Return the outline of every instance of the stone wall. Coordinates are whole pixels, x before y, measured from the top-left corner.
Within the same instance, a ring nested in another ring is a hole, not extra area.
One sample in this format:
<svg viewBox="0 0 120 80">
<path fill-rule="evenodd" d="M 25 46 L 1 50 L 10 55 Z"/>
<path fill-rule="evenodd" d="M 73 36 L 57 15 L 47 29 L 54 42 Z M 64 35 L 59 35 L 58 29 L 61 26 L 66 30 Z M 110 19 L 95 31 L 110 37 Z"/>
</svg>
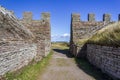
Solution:
<svg viewBox="0 0 120 80">
<path fill-rule="evenodd" d="M 23 19 L 19 21 L 21 22 L 21 23 L 29 29 L 30 29 L 30 31 L 34 34 L 35 38 L 34 42 L 37 43 L 37 47 L 38 45 L 37 49 L 38 55 L 37 53 L 38 58 L 37 61 L 39 61 L 43 58 L 42 57 L 48 56 L 46 55 L 50 52 L 51 46 L 51 35 L 50 37 L 51 34 L 50 29 L 51 31 L 50 26 L 50 14 L 48 13 L 42 13 L 41 20 L 33 20 L 32 18 L 33 16 L 31 12 L 24 12 L 23 15 Z"/>
<path fill-rule="evenodd" d="M 71 31 L 70 35 L 71 33 L 70 40 L 70 53 L 72 53 L 74 55 L 79 57 L 82 56 L 82 52 L 81 54 L 80 52 L 83 46 L 78 44 L 80 40 L 84 39 L 88 39 L 94 35 L 97 31 L 105 27 L 110 24 L 115 23 L 114 21 L 111 21 L 111 16 L 108 14 L 104 14 L 103 17 L 103 21 L 96 21 L 95 18 L 95 14 L 88 14 L 88 21 L 83 21 L 80 19 L 80 15 L 78 14 L 72 14 L 71 17 Z M 73 50 L 74 49 L 76 50 Z"/>
<path fill-rule="evenodd" d="M 104 46 L 89 44 L 87 44 L 87 58 L 89 61 L 91 63 L 102 70 L 104 72 L 108 74 L 113 77 L 120 79 L 120 47 L 112 47 Z"/>
<path fill-rule="evenodd" d="M 2 75 L 9 71 L 14 71 L 19 69 L 23 67 L 29 63 L 34 59 L 36 58 L 37 51 L 35 50 L 37 50 L 37 46 L 34 44 L 28 44 L 22 43 L 18 42 L 20 43 L 15 44 L 17 43 L 13 43 L 5 44 L 7 43 L 0 45 L 0 75 Z"/>
<path fill-rule="evenodd" d="M 32 13 L 28 12 L 25 12 L 22 20 L 18 20 L 14 15 L 14 12 L 12 11 L 10 11 L 0 6 L 0 76 L 4 74 L 9 71 L 14 71 L 19 69 L 23 67 L 29 63 L 34 59 L 37 63 L 39 61 L 49 53 L 51 48 L 51 44 L 50 29 L 50 14 L 48 13 L 42 13 L 42 19 L 40 20 L 32 20 Z"/>
<path fill-rule="evenodd" d="M 114 47 L 103 46 L 91 44 L 87 44 L 87 42 L 83 42 L 86 40 L 90 38 L 99 30 L 107 26 L 108 25 L 115 23 L 114 21 L 111 21 L 111 16 L 108 14 L 104 14 L 103 17 L 103 21 L 96 21 L 95 18 L 95 14 L 88 14 L 88 21 L 81 21 L 80 16 L 79 14 L 72 14 L 71 19 L 71 28 L 70 45 L 70 53 L 77 57 L 86 58 L 88 59 L 90 63 L 91 63 L 102 70 L 105 74 L 106 73 L 114 78 L 116 78 L 120 79 L 120 53 L 119 55 L 120 51 L 120 50 L 119 46 L 118 48 Z M 120 21 L 120 14 L 118 17 L 118 21 Z"/>
</svg>

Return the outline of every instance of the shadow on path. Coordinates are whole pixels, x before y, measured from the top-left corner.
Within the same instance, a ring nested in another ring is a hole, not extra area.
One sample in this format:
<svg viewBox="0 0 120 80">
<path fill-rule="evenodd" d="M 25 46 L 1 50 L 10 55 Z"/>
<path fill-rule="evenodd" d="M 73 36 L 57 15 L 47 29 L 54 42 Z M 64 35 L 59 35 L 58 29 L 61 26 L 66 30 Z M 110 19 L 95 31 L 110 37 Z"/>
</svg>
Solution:
<svg viewBox="0 0 120 80">
<path fill-rule="evenodd" d="M 80 68 L 78 69 L 80 69 L 86 73 L 87 74 L 95 78 L 95 80 L 114 80 L 111 78 L 107 75 L 103 73 L 102 72 L 102 71 L 89 63 L 87 59 L 85 59 L 75 58 L 76 65 Z M 54 49 L 52 50 L 59 53 L 57 54 L 63 54 L 67 56 L 69 58 L 74 58 L 74 56 L 69 53 L 69 49 Z"/>
<path fill-rule="evenodd" d="M 75 58 L 76 63 L 78 67 L 84 71 L 86 73 L 91 76 L 95 78 L 95 80 L 114 80 L 106 74 L 101 71 L 101 70 L 97 68 L 93 65 L 89 63 L 87 59 L 85 59 Z"/>
<path fill-rule="evenodd" d="M 60 53 L 65 55 L 69 58 L 73 58 L 74 57 L 70 54 L 69 53 L 69 49 L 53 49 L 53 51 L 58 52 L 58 55 Z"/>
</svg>

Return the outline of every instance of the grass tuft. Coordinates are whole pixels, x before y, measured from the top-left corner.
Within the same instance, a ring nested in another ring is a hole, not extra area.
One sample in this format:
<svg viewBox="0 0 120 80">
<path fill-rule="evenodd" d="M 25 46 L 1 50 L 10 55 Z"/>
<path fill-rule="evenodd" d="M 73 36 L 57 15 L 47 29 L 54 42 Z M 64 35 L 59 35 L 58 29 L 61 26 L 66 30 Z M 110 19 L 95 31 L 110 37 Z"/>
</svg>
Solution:
<svg viewBox="0 0 120 80">
<path fill-rule="evenodd" d="M 84 38 L 86 39 L 79 39 L 79 42 L 78 40 L 77 45 L 84 45 L 88 40 L 88 38 Z"/>
</svg>

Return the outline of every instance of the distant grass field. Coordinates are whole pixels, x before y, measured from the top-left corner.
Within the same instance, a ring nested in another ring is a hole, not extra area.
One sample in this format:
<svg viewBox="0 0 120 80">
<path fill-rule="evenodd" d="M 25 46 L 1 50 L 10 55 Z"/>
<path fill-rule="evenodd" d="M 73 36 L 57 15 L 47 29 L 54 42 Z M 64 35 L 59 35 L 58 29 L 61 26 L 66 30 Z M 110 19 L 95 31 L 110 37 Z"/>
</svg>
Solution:
<svg viewBox="0 0 120 80">
<path fill-rule="evenodd" d="M 111 24 L 100 30 L 93 36 L 89 39 L 88 39 L 87 43 L 89 43 L 92 44 L 90 43 L 95 44 L 109 46 L 117 46 L 115 47 L 120 46 L 120 22 L 116 22 L 118 23 Z"/>
<path fill-rule="evenodd" d="M 54 48 L 67 49 L 69 48 L 69 43 L 65 42 L 52 42 L 52 46 L 53 50 Z"/>
<path fill-rule="evenodd" d="M 40 74 L 48 64 L 48 63 L 50 59 L 52 54 L 53 54 L 52 50 L 49 55 L 41 60 L 41 61 L 35 64 L 31 64 L 16 72 L 11 73 L 7 73 L 5 76 L 5 80 L 36 80 L 37 76 L 40 75 Z"/>
</svg>

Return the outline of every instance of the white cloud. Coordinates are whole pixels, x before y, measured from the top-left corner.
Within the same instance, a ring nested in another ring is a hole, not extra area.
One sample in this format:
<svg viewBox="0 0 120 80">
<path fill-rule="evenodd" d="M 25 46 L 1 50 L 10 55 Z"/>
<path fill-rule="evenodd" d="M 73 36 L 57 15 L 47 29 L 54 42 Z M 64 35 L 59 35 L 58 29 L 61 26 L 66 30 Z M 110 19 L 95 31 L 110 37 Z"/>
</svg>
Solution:
<svg viewBox="0 0 120 80">
<path fill-rule="evenodd" d="M 65 37 L 70 37 L 70 34 L 66 33 L 61 36 Z"/>
<path fill-rule="evenodd" d="M 63 33 L 65 34 L 57 35 L 59 34 L 51 35 L 52 41 L 69 41 L 70 35 L 69 33 Z"/>
<path fill-rule="evenodd" d="M 51 35 L 52 38 L 56 38 L 60 36 L 61 35 L 56 34 L 55 35 Z"/>
</svg>

